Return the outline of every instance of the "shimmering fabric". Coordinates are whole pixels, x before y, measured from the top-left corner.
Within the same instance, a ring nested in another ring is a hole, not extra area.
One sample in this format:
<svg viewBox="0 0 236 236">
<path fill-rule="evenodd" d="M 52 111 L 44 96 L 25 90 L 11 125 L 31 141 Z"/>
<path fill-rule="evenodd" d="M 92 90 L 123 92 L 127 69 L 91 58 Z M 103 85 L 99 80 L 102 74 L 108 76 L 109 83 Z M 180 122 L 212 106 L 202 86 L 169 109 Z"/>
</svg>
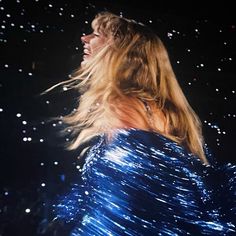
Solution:
<svg viewBox="0 0 236 236">
<path fill-rule="evenodd" d="M 230 164 L 219 166 L 203 165 L 198 159 L 174 142 L 157 133 L 132 129 L 127 130 L 118 130 L 116 135 L 112 142 L 107 142 L 105 136 L 101 135 L 99 140 L 88 152 L 82 172 L 82 179 L 73 185 L 70 192 L 59 198 L 54 208 L 56 218 L 65 221 L 70 226 L 69 235 L 73 236 L 78 235 L 115 235 L 130 235 L 134 236 L 147 235 L 236 235 L 235 220 L 235 194 L 235 178 L 236 167 Z"/>
</svg>

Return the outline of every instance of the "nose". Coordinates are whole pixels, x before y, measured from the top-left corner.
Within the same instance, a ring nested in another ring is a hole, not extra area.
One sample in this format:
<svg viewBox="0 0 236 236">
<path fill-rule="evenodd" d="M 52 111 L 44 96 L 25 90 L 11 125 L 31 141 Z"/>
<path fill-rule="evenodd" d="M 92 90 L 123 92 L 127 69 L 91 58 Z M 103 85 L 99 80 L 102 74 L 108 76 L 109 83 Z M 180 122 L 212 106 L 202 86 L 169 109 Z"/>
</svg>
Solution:
<svg viewBox="0 0 236 236">
<path fill-rule="evenodd" d="M 81 37 L 81 38 L 82 43 L 86 44 L 84 43 L 89 43 L 89 42 L 91 38 L 90 36 L 92 35 L 84 35 L 82 36 Z"/>
</svg>

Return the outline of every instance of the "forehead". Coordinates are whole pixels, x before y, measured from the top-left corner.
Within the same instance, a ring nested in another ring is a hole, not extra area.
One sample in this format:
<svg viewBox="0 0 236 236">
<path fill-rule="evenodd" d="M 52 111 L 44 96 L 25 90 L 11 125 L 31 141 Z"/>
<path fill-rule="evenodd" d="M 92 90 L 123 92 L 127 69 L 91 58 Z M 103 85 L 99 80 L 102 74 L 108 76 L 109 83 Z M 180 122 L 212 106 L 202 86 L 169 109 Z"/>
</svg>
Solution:
<svg viewBox="0 0 236 236">
<path fill-rule="evenodd" d="M 98 20 L 96 19 L 94 19 L 91 24 L 91 28 L 94 30 L 98 30 L 99 26 Z"/>
</svg>

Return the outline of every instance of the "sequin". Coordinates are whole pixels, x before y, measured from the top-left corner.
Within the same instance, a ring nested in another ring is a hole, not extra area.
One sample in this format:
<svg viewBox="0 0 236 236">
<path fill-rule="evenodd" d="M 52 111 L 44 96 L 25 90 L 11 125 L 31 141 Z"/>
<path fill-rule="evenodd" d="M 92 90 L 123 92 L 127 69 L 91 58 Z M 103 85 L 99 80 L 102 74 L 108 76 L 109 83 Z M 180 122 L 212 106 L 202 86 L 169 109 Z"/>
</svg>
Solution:
<svg viewBox="0 0 236 236">
<path fill-rule="evenodd" d="M 223 165 L 214 164 L 210 165 L 203 165 L 199 159 L 173 141 L 157 133 L 135 129 L 124 130 L 120 129 L 111 142 L 107 143 L 105 135 L 101 135 L 98 141 L 87 154 L 81 177 L 76 184 L 72 184 L 71 191 L 59 197 L 54 207 L 55 218 L 63 221 L 70 226 L 68 235 L 75 236 L 110 235 L 114 236 L 123 235 L 137 236 L 146 235 L 230 235 L 236 234 L 235 221 L 235 177 L 236 166 L 231 164 Z"/>
</svg>

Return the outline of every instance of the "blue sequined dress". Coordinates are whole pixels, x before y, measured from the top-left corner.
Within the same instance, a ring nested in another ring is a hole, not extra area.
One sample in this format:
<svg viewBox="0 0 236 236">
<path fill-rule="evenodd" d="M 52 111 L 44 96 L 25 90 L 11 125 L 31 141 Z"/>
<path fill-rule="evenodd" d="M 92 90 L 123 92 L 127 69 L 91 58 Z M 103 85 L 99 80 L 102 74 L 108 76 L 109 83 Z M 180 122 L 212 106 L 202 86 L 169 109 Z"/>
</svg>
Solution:
<svg viewBox="0 0 236 236">
<path fill-rule="evenodd" d="M 235 176 L 236 166 L 230 164 L 218 166 L 201 164 L 200 160 L 173 141 L 157 133 L 135 129 L 119 129 L 112 142 L 107 142 L 105 135 L 101 135 L 98 142 L 88 151 L 83 168 L 81 179 L 71 186 L 71 191 L 60 197 L 54 207 L 55 218 L 63 220 L 70 228 L 68 235 L 94 236 L 114 236 L 127 235 L 138 236 L 145 235 L 149 236 L 156 235 L 236 235 L 235 202 Z"/>
</svg>

